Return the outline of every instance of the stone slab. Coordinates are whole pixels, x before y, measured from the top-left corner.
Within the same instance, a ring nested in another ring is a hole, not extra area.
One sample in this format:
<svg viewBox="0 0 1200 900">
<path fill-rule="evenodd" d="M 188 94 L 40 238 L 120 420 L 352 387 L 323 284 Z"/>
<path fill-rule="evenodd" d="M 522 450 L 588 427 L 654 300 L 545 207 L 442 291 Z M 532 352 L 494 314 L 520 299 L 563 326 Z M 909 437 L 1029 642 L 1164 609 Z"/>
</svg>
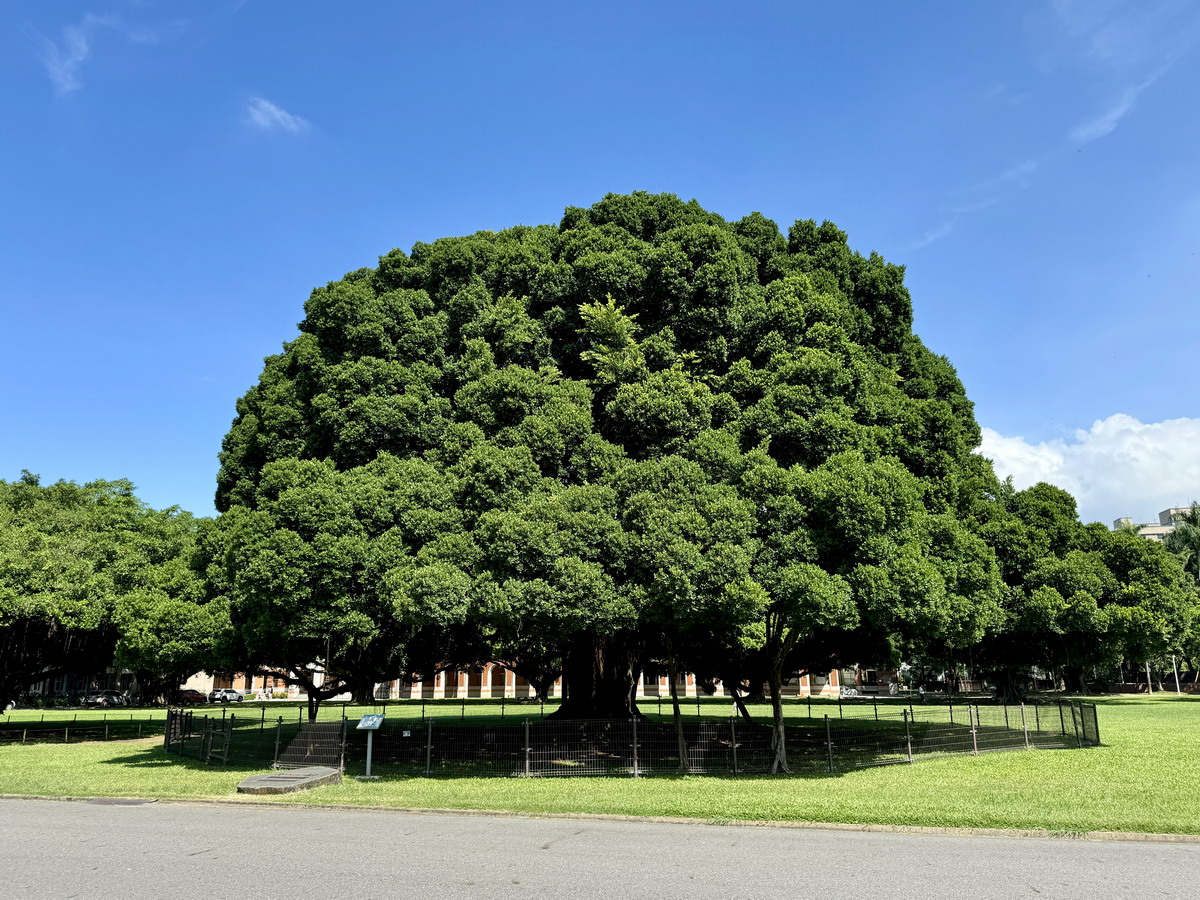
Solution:
<svg viewBox="0 0 1200 900">
<path fill-rule="evenodd" d="M 336 784 L 341 782 L 342 776 L 338 769 L 328 767 L 312 766 L 251 776 L 243 780 L 237 787 L 239 793 L 258 795 L 283 794 L 305 790 L 327 784 Z"/>
</svg>

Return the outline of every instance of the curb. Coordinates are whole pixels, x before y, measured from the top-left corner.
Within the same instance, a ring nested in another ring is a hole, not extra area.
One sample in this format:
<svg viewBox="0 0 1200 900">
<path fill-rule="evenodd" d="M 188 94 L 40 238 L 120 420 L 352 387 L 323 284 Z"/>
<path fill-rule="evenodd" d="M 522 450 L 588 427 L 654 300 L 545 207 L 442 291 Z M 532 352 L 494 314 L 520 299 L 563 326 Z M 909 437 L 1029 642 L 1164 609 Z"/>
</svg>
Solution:
<svg viewBox="0 0 1200 900">
<path fill-rule="evenodd" d="M 1105 831 L 1067 832 L 1037 829 L 917 826 L 911 825 L 831 823 L 806 821 L 714 819 L 593 813 L 553 812 L 531 812 L 504 810 L 363 806 L 347 804 L 307 804 L 288 801 L 273 802 L 230 799 L 190 799 L 150 798 L 142 801 L 175 806 L 203 806 L 320 811 L 344 811 L 415 815 L 594 821 L 723 827 L 741 827 L 963 837 L 977 837 L 1108 842 L 1200 844 L 1200 834 L 1183 834 Z M 89 802 L 115 799 L 100 797 L 20 795 L 0 794 L 0 800 L 34 800 L 64 802 Z"/>
</svg>

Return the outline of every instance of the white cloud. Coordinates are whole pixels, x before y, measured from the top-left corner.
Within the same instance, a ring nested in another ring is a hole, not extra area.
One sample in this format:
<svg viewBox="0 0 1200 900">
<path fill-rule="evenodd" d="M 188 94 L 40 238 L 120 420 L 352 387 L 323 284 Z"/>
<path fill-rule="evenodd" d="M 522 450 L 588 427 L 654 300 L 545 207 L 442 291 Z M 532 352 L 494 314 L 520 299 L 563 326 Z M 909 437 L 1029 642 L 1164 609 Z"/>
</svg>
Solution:
<svg viewBox="0 0 1200 900">
<path fill-rule="evenodd" d="M 157 44 L 161 37 L 160 32 L 142 27 L 132 28 L 113 15 L 99 15 L 88 13 L 78 23 L 64 27 L 61 40 L 55 41 L 27 27 L 26 32 L 38 46 L 37 52 L 58 94 L 63 97 L 83 87 L 82 69 L 85 62 L 91 57 L 97 34 L 103 29 L 115 31 L 132 43 L 147 45 Z M 180 22 L 167 29 L 172 32 L 178 32 L 183 27 Z"/>
<path fill-rule="evenodd" d="M 249 122 L 255 126 L 267 131 L 282 130 L 292 134 L 298 134 L 308 129 L 309 125 L 308 121 L 285 110 L 262 97 L 253 97 L 247 103 L 246 108 Z"/>
<path fill-rule="evenodd" d="M 29 33 L 39 43 L 39 56 L 60 97 L 82 88 L 81 66 L 89 56 L 96 31 L 102 27 L 113 27 L 116 23 L 112 17 L 95 15 L 88 13 L 78 24 L 67 26 L 59 43 L 34 32 Z"/>
<path fill-rule="evenodd" d="M 1076 430 L 1073 439 L 1030 443 L 1019 437 L 1008 437 L 985 427 L 979 453 L 993 460 L 997 474 L 1002 478 L 1010 476 L 1019 490 L 1043 480 L 1062 488 L 1076 496 L 1082 520 L 1109 523 L 1120 516 L 1129 516 L 1140 522 L 1156 521 L 1158 511 L 1200 499 L 1200 418 L 1182 418 L 1147 424 L 1122 413 L 1094 422 L 1090 429 Z"/>
<path fill-rule="evenodd" d="M 1070 140 L 1076 144 L 1088 143 L 1112 132 L 1123 117 L 1132 110 L 1140 94 L 1154 83 L 1165 71 L 1164 66 L 1138 84 L 1126 88 L 1112 105 L 1098 116 L 1074 128 L 1070 134 Z"/>
<path fill-rule="evenodd" d="M 910 245 L 910 250 L 919 250 L 937 241 L 951 233 L 958 223 L 959 216 L 957 214 L 941 223 L 941 224 L 927 231 L 917 240 Z"/>
</svg>

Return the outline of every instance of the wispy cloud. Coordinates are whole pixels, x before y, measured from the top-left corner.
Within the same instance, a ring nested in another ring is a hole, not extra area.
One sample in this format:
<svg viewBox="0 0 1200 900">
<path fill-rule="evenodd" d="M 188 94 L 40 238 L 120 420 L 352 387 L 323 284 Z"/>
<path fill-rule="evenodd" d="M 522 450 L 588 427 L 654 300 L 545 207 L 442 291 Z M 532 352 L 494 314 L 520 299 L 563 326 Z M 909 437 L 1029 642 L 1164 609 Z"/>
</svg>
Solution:
<svg viewBox="0 0 1200 900">
<path fill-rule="evenodd" d="M 266 131 L 284 131 L 291 134 L 298 134 L 304 132 L 310 127 L 308 121 L 301 117 L 288 112 L 265 98 L 259 97 L 252 97 L 247 102 L 246 106 L 247 120 L 254 126 Z"/>
<path fill-rule="evenodd" d="M 954 232 L 966 218 L 1035 183 L 1038 175 L 1083 146 L 1111 134 L 1134 110 L 1142 94 L 1164 75 L 1174 63 L 1200 41 L 1200 5 L 1193 0 L 1051 0 L 1030 16 L 1029 23 L 1036 61 L 1045 74 L 1062 69 L 1082 71 L 1087 89 L 1103 99 L 1100 112 L 1068 128 L 1064 137 L 1040 153 L 953 192 L 939 210 L 942 221 L 911 244 L 910 249 L 922 249 Z M 982 95 L 987 101 L 1024 101 L 1030 94 L 1016 93 L 1003 81 L 993 83 Z"/>
<path fill-rule="evenodd" d="M 150 45 L 158 43 L 162 33 L 151 28 L 127 26 L 118 16 L 110 14 L 99 15 L 88 12 L 79 22 L 64 27 L 61 38 L 56 41 L 41 34 L 28 25 L 24 31 L 36 44 L 36 52 L 59 96 L 65 96 L 81 89 L 84 85 L 82 74 L 84 63 L 90 58 L 99 33 L 106 30 L 116 32 L 132 43 Z M 177 31 L 183 26 L 176 22 L 168 30 Z"/>
<path fill-rule="evenodd" d="M 1053 0 L 1032 22 L 1040 47 L 1037 60 L 1048 70 L 1064 66 L 1089 68 L 1100 74 L 1117 74 L 1127 77 L 1160 65 L 1164 57 L 1173 57 L 1183 52 L 1200 37 L 1200 17 L 1194 0 Z"/>
<path fill-rule="evenodd" d="M 917 250 L 922 249 L 950 234 L 958 224 L 959 216 L 955 215 L 933 228 L 928 230 L 919 238 L 910 245 L 910 250 Z"/>
<path fill-rule="evenodd" d="M 1073 127 L 1068 134 L 1069 142 L 1076 146 L 1094 141 L 1113 132 L 1125 117 L 1133 111 L 1139 97 L 1200 39 L 1200 7 L 1190 0 L 1052 0 L 1048 17 L 1041 21 L 1044 45 L 1040 60 L 1051 68 L 1066 66 L 1082 70 L 1098 91 L 1110 98 L 1099 113 Z"/>
<path fill-rule="evenodd" d="M 90 55 L 95 34 L 99 29 L 116 25 L 112 16 L 100 16 L 88 13 L 79 23 L 67 26 L 60 41 L 54 41 L 28 28 L 27 33 L 38 45 L 38 54 L 58 94 L 64 96 L 83 87 L 81 68 Z"/>
<path fill-rule="evenodd" d="M 1077 145 L 1094 141 L 1111 133 L 1125 116 L 1132 111 L 1139 96 L 1159 78 L 1165 70 L 1165 66 L 1140 83 L 1125 88 L 1115 102 L 1100 114 L 1084 122 L 1072 129 L 1069 136 L 1072 143 Z"/>
</svg>

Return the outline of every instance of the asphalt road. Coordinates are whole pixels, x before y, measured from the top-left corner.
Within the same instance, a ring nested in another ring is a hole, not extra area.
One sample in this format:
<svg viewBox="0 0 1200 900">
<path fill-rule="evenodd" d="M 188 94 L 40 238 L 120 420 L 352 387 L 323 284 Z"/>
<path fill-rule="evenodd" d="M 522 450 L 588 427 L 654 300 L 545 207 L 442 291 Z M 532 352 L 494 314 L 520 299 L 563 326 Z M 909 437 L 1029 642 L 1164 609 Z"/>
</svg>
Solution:
<svg viewBox="0 0 1200 900">
<path fill-rule="evenodd" d="M 1196 897 L 1200 887 L 1200 844 L 1139 843 L 862 833 L 839 831 L 393 813 L 389 812 L 160 804 L 117 806 L 92 802 L 0 801 L 0 894 L 7 898 L 302 898 L 723 898 L 922 898 L 1107 898 Z"/>
</svg>

